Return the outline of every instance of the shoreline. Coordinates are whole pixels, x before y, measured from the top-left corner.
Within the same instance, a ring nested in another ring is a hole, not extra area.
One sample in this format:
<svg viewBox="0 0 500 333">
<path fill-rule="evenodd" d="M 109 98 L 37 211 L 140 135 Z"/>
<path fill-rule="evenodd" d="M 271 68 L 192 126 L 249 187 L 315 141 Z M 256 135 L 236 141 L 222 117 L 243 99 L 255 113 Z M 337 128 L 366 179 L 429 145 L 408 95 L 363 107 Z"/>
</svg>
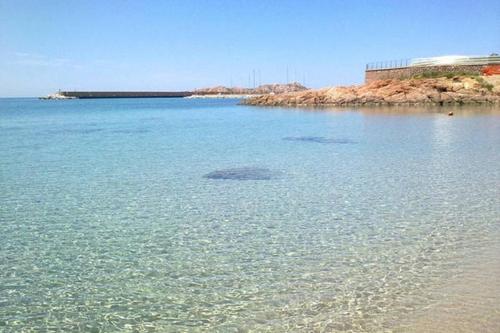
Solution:
<svg viewBox="0 0 500 333">
<path fill-rule="evenodd" d="M 446 77 L 428 78 L 415 78 L 402 80 L 396 79 L 380 80 L 357 86 L 343 86 L 272 95 L 265 95 L 253 97 L 244 100 L 241 104 L 245 105 L 264 106 L 299 107 L 337 107 L 384 106 L 441 106 L 480 105 L 500 105 L 500 77 L 455 76 L 451 78 Z"/>
</svg>

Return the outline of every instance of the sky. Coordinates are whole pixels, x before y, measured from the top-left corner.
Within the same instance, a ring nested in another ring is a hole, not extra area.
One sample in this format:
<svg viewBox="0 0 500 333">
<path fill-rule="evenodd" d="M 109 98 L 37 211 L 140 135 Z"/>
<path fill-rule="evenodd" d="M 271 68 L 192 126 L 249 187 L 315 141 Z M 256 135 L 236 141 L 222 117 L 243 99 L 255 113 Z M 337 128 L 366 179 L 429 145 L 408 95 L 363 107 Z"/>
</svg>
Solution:
<svg viewBox="0 0 500 333">
<path fill-rule="evenodd" d="M 253 86 L 254 72 L 256 84 L 298 81 L 310 87 L 358 84 L 363 82 L 365 64 L 374 61 L 445 55 L 487 55 L 500 52 L 500 0 L 432 0 L 325 1 L 315 0 L 210 1 L 168 0 L 162 1 L 90 0 L 56 1 L 0 0 L 0 97 L 42 96 L 59 90 L 187 90 L 218 85 L 235 86 Z"/>
</svg>

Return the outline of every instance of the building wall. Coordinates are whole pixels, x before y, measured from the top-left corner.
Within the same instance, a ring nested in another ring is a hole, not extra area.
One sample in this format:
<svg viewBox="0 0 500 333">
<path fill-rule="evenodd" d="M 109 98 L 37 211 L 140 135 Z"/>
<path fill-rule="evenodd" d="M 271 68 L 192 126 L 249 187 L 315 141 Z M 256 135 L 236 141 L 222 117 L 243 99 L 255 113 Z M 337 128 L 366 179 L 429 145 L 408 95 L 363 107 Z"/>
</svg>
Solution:
<svg viewBox="0 0 500 333">
<path fill-rule="evenodd" d="M 481 75 L 483 69 L 487 65 L 444 65 L 440 66 L 415 66 L 399 68 L 395 68 L 371 70 L 365 70 L 365 83 L 369 83 L 381 79 L 403 79 L 428 72 L 452 72 Z"/>
</svg>

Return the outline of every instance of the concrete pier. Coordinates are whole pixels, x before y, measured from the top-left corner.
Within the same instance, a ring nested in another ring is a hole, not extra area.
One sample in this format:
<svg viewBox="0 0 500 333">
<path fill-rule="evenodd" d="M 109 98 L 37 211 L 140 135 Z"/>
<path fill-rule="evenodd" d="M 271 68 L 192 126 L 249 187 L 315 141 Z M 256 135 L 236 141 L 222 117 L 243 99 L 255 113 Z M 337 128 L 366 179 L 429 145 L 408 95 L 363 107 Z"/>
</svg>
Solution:
<svg viewBox="0 0 500 333">
<path fill-rule="evenodd" d="M 59 91 L 58 94 L 65 97 L 71 98 L 86 99 L 109 98 L 177 98 L 190 96 L 194 93 L 186 91 L 173 92 L 169 91 L 103 91 Z"/>
</svg>

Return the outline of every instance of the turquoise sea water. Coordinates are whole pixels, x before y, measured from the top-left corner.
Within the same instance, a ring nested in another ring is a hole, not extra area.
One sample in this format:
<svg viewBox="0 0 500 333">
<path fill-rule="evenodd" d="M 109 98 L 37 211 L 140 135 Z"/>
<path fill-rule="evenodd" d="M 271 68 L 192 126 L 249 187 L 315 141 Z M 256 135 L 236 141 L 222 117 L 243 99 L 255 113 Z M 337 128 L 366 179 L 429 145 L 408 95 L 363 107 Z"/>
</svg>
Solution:
<svg viewBox="0 0 500 333">
<path fill-rule="evenodd" d="M 500 243 L 500 111 L 492 109 L 459 109 L 453 118 L 437 112 L 405 112 L 399 109 L 316 111 L 238 106 L 234 100 L 146 99 L 43 101 L 32 99 L 0 99 L 0 332 L 80 331 L 84 332 L 287 331 L 388 331 L 437 302 L 436 292 L 450 280 L 469 276 L 482 255 Z M 243 172 L 257 168 L 266 170 L 264 179 L 213 179 L 205 175 L 234 168 Z"/>
</svg>

